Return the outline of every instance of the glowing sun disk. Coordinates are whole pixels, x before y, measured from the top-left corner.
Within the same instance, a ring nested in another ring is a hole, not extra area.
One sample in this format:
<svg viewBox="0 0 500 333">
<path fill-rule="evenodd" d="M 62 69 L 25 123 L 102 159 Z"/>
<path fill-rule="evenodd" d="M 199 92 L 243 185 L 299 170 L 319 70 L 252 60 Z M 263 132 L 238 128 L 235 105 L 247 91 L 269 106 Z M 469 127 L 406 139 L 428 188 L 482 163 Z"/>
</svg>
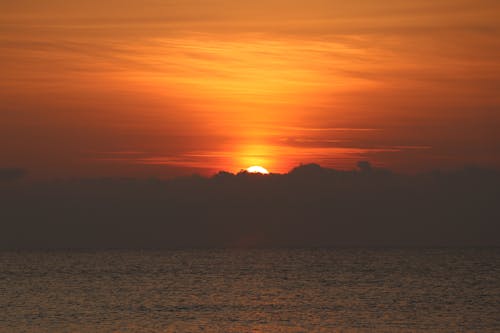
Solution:
<svg viewBox="0 0 500 333">
<path fill-rule="evenodd" d="M 247 172 L 252 173 L 269 174 L 269 171 L 264 168 L 260 166 L 252 166 L 247 168 Z"/>
</svg>

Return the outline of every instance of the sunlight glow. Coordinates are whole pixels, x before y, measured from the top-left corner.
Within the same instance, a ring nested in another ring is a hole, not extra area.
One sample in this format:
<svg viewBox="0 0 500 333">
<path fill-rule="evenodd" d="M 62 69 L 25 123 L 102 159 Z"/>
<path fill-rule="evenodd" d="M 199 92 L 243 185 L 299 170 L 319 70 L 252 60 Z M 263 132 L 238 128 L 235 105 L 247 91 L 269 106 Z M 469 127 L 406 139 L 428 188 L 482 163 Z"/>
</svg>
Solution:
<svg viewBox="0 0 500 333">
<path fill-rule="evenodd" d="M 268 174 L 269 174 L 269 171 L 264 168 L 260 166 L 251 166 L 251 167 L 246 168 L 247 172 L 251 173 Z"/>
</svg>

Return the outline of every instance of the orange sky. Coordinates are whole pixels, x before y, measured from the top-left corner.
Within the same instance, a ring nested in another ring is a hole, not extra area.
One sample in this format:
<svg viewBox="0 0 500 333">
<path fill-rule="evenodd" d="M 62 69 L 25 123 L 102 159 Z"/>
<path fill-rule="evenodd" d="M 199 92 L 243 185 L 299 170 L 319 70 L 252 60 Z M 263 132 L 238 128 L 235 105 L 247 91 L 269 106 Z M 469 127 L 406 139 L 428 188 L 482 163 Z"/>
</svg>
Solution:
<svg viewBox="0 0 500 333">
<path fill-rule="evenodd" d="M 208 174 L 222 169 L 234 172 L 252 165 L 261 165 L 273 172 L 285 172 L 299 163 L 317 162 L 325 166 L 350 169 L 361 159 L 402 172 L 476 165 L 500 168 L 500 1 L 407 1 L 259 0 L 246 2 L 223 0 L 136 0 L 122 1 L 3 0 L 0 6 L 0 167 L 23 167 L 34 177 L 81 176 L 150 176 L 167 177 L 194 172 Z"/>
</svg>

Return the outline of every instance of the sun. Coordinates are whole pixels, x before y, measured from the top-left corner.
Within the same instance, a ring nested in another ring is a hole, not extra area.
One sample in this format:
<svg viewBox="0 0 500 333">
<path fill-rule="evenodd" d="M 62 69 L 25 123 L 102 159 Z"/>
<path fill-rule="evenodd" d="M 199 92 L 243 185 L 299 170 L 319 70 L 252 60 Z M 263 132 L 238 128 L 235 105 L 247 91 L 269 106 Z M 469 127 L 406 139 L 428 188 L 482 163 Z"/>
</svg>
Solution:
<svg viewBox="0 0 500 333">
<path fill-rule="evenodd" d="M 247 172 L 252 173 L 265 174 L 269 174 L 269 171 L 266 169 L 260 166 L 251 166 L 246 169 Z"/>
</svg>

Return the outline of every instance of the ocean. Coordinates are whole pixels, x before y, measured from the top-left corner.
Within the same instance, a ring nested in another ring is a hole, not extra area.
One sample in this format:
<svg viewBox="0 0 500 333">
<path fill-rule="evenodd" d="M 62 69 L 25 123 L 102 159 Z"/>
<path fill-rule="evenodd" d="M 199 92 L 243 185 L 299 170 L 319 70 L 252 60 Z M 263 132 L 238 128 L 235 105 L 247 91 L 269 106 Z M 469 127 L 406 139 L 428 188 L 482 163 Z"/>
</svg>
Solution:
<svg viewBox="0 0 500 333">
<path fill-rule="evenodd" d="M 0 332 L 278 332 L 500 332 L 500 249 L 472 249 L 292 249 L 226 250 L 95 251 L 0 252 Z"/>
</svg>

